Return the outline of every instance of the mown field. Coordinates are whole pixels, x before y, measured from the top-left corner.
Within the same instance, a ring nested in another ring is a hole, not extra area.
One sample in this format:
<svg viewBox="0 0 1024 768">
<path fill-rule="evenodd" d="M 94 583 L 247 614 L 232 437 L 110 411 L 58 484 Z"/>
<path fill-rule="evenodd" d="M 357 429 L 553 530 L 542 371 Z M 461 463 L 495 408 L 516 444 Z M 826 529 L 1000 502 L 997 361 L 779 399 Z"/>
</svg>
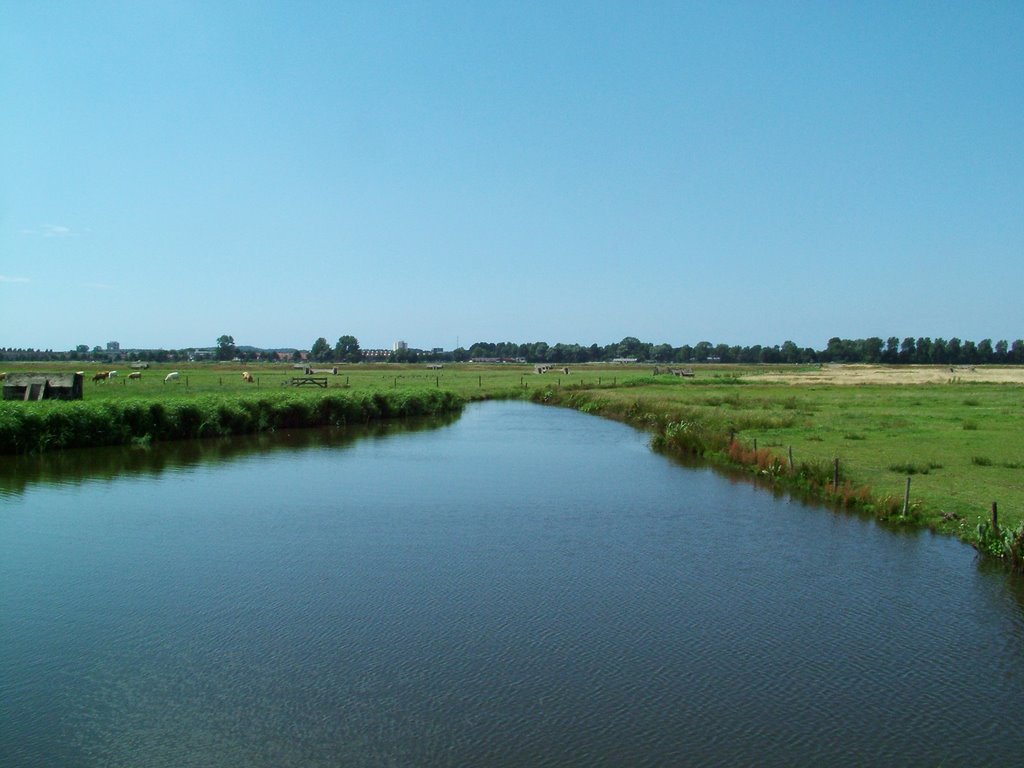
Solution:
<svg viewBox="0 0 1024 768">
<path fill-rule="evenodd" d="M 286 364 L 244 365 L 238 363 L 151 366 L 138 381 L 127 381 L 125 367 L 114 380 L 94 384 L 89 379 L 98 366 L 75 366 L 86 373 L 85 403 L 148 402 L 196 399 L 205 402 L 221 396 L 234 402 L 271 397 L 317 400 L 326 394 L 446 391 L 465 399 L 527 397 L 624 420 L 657 433 L 671 425 L 677 435 L 692 429 L 704 434 L 733 437 L 737 446 L 759 450 L 761 467 L 766 453 L 788 466 L 790 449 L 795 462 L 830 466 L 838 457 L 845 486 L 876 499 L 902 504 L 907 478 L 911 477 L 911 502 L 923 525 L 970 539 L 978 523 L 989 519 L 992 502 L 998 502 L 1000 521 L 1012 526 L 1024 519 L 1024 370 L 1010 368 L 948 369 L 930 367 L 872 368 L 867 366 L 793 367 L 694 366 L 694 377 L 653 376 L 653 366 L 582 365 L 535 375 L 533 366 L 450 364 L 437 371 L 422 365 L 339 365 L 337 374 L 326 373 L 328 388 L 286 386 L 289 378 L 303 374 Z M 3 409 L 60 409 L 65 403 L 3 403 Z M 727 463 L 729 451 L 708 450 L 706 458 Z M 164 376 L 173 369 L 181 372 L 178 382 L 164 383 Z M 254 383 L 243 382 L 242 370 L 253 373 Z M 7 370 L 30 371 L 33 366 L 11 366 Z M 57 370 L 52 364 L 38 370 Z"/>
</svg>

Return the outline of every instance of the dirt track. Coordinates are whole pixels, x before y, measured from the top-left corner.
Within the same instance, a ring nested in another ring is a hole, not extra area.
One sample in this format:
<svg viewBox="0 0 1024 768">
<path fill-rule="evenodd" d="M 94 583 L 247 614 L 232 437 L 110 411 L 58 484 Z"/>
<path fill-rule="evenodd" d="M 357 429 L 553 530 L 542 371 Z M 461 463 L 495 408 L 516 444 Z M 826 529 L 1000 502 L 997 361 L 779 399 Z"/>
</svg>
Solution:
<svg viewBox="0 0 1024 768">
<path fill-rule="evenodd" d="M 782 371 L 744 377 L 752 381 L 775 381 L 796 384 L 820 384 L 843 385 L 872 384 L 910 384 L 962 382 L 1011 383 L 1024 384 L 1024 366 L 890 366 L 850 364 L 827 364 L 816 370 L 787 372 Z"/>
</svg>

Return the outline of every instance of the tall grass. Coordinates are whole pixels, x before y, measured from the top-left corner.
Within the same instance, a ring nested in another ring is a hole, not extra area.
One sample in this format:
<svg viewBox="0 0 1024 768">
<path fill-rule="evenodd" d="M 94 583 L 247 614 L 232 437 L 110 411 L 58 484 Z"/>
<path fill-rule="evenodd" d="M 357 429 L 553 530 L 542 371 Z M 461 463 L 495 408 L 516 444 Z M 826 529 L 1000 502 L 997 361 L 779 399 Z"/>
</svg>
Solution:
<svg viewBox="0 0 1024 768">
<path fill-rule="evenodd" d="M 205 396 L 197 398 L 171 398 L 155 401 L 132 399 L 122 400 L 30 403 L 0 402 L 0 454 L 39 453 L 52 450 L 257 433 L 282 429 L 366 423 L 376 419 L 443 414 L 460 410 L 466 399 L 449 391 L 435 390 L 343 391 L 321 394 L 285 392 L 247 396 Z"/>
</svg>

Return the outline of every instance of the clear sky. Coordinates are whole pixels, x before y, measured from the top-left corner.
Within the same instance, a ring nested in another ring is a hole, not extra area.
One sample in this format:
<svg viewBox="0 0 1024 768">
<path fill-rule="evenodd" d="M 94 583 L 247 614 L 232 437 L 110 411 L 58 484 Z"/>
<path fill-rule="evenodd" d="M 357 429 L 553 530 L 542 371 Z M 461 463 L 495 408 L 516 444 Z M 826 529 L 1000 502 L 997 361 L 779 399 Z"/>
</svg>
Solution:
<svg viewBox="0 0 1024 768">
<path fill-rule="evenodd" d="M 475 341 L 610 343 L 630 335 L 652 343 L 796 344 L 822 349 L 829 337 L 910 336 L 1011 339 L 1024 336 L 1024 2 L 783 2 L 486 2 L 216 2 L 0 0 L 0 346 L 64 350 L 116 340 L 124 347 L 212 346 L 222 333 L 243 345 L 308 348 L 316 338 L 355 334 L 363 347 L 467 347 Z"/>
</svg>

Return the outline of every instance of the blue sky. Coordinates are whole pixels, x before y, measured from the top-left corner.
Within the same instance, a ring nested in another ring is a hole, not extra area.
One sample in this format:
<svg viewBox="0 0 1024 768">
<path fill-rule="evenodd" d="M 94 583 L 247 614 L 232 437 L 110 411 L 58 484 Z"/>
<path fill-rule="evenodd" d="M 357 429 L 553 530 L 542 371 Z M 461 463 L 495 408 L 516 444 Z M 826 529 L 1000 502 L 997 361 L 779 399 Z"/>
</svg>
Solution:
<svg viewBox="0 0 1024 768">
<path fill-rule="evenodd" d="M 823 349 L 829 337 L 912 336 L 1011 339 L 1024 333 L 1024 4 L 1014 2 L 77 2 L 0 0 L 0 346 L 69 349 L 116 340 L 126 347 L 204 347 L 226 332 L 240 345 L 309 347 L 318 336 L 357 335 L 363 347 L 445 347 L 485 341 L 609 343 L 630 335 L 654 343 L 796 344 Z"/>
</svg>

